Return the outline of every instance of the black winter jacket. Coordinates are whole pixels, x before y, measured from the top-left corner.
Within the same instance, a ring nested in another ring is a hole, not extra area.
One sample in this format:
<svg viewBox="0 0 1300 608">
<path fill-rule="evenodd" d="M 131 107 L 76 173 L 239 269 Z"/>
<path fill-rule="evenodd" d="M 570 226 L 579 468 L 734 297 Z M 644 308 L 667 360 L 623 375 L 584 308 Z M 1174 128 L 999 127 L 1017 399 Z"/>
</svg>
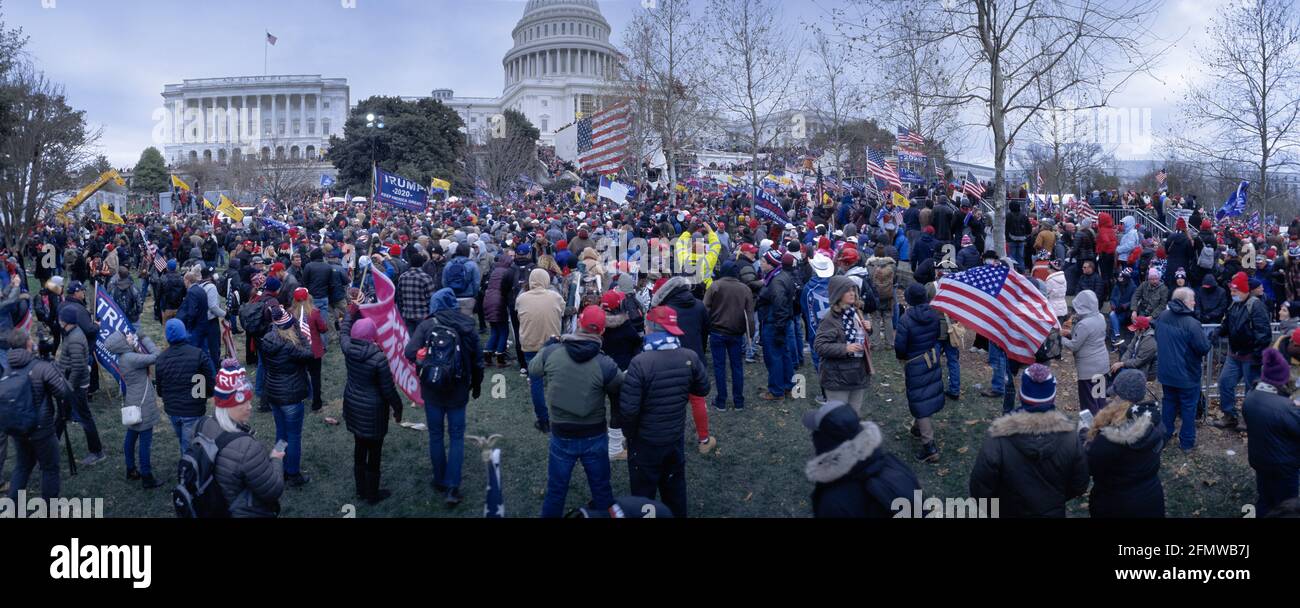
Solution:
<svg viewBox="0 0 1300 608">
<path fill-rule="evenodd" d="M 903 362 L 906 389 L 909 409 L 915 418 L 926 418 L 943 409 L 945 397 L 943 393 L 942 371 L 934 351 L 939 339 L 940 327 L 940 316 L 926 303 L 910 306 L 902 316 L 896 328 L 894 348 L 896 357 Z"/>
<path fill-rule="evenodd" d="M 302 278 L 302 286 L 307 288 L 312 298 L 329 298 L 333 276 L 332 266 L 323 261 L 312 261 L 305 265 Z"/>
<path fill-rule="evenodd" d="M 1229 295 L 1215 283 L 1211 275 L 1206 275 L 1213 289 L 1207 291 L 1204 284 L 1195 290 L 1196 304 L 1196 315 L 1201 324 L 1219 324 L 1223 322 L 1228 307 Z"/>
<path fill-rule="evenodd" d="M 344 321 L 338 334 L 347 369 L 347 377 L 343 397 L 343 415 L 349 431 L 358 438 L 373 440 L 381 439 L 386 435 L 390 414 L 400 420 L 402 402 L 394 382 L 387 358 L 383 351 L 374 343 L 350 339 L 351 328 L 355 319 L 349 317 Z"/>
<path fill-rule="evenodd" d="M 1293 471 L 1300 468 L 1300 406 L 1296 406 L 1288 396 L 1268 391 L 1272 386 L 1261 384 L 1249 393 L 1242 408 L 1249 432 L 1248 457 L 1250 465 L 1257 470 L 1281 469 Z"/>
<path fill-rule="evenodd" d="M 676 311 L 678 324 L 685 334 L 679 338 L 683 347 L 690 349 L 703 359 L 705 343 L 710 330 L 710 319 L 709 314 L 703 303 L 693 295 L 689 284 L 684 281 L 675 285 L 676 276 L 663 286 L 652 299 L 652 308 L 661 304 L 667 305 Z"/>
<path fill-rule="evenodd" d="M 461 351 L 465 357 L 465 368 L 469 373 L 469 382 L 462 382 L 440 392 L 421 382 L 421 395 L 426 404 L 434 403 L 446 408 L 466 407 L 473 387 L 481 387 L 484 373 L 484 363 L 476 321 L 454 309 L 443 309 L 421 322 L 408 342 L 404 352 L 405 356 L 419 367 L 418 352 L 424 345 L 435 324 L 434 319 L 443 325 L 454 328 L 459 334 Z"/>
<path fill-rule="evenodd" d="M 1263 349 L 1270 347 L 1272 336 L 1268 308 L 1262 299 L 1251 296 L 1241 303 L 1234 302 L 1229 306 L 1224 325 L 1220 327 L 1220 335 L 1227 335 L 1231 353 L 1238 355 L 1250 355 L 1253 361 L 1258 362 Z"/>
<path fill-rule="evenodd" d="M 171 345 L 155 359 L 155 371 L 157 378 L 157 391 L 163 402 L 164 411 L 170 416 L 189 417 L 204 416 L 207 412 L 207 399 L 212 396 L 215 383 L 214 365 L 207 351 L 183 342 Z M 201 376 L 204 388 L 203 397 L 194 397 L 193 390 L 196 375 Z"/>
<path fill-rule="evenodd" d="M 262 337 L 258 345 L 261 368 L 267 375 L 264 388 L 264 400 L 270 406 L 286 406 L 301 403 L 309 396 L 309 377 L 307 371 L 307 362 L 314 358 L 309 339 L 305 338 L 297 344 L 288 341 L 274 328 Z"/>
<path fill-rule="evenodd" d="M 1096 437 L 1087 447 L 1088 468 L 1094 481 L 1089 500 L 1090 515 L 1095 518 L 1124 517 L 1161 518 L 1165 516 L 1165 505 L 1162 484 L 1159 476 L 1163 443 L 1163 431 L 1158 408 L 1154 408 L 1153 413 L 1102 428 Z"/>
<path fill-rule="evenodd" d="M 32 402 L 37 410 L 37 427 L 28 437 L 32 440 L 40 440 L 52 436 L 56 429 L 58 414 L 57 400 L 66 399 L 70 392 L 71 386 L 57 367 L 50 362 L 38 359 L 27 349 L 10 349 L 7 353 L 7 361 L 10 369 L 26 368 L 29 376 Z"/>
<path fill-rule="evenodd" d="M 999 498 L 1001 517 L 1066 517 L 1065 502 L 1081 495 L 1087 489 L 1089 478 L 1087 462 L 1081 446 L 1075 423 L 1059 412 L 1051 411 L 1036 413 L 1017 411 L 997 419 L 989 426 L 989 437 L 985 440 L 971 472 L 970 489 L 972 498 Z"/>
<path fill-rule="evenodd" d="M 812 496 L 813 517 L 822 518 L 889 518 L 895 515 L 891 504 L 898 498 L 913 499 L 915 491 L 921 488 L 915 475 L 907 465 L 883 450 L 881 431 L 875 423 L 863 422 L 861 431 L 857 436 L 828 452 L 818 455 L 805 466 L 805 475 L 816 484 Z"/>
<path fill-rule="evenodd" d="M 790 270 L 784 268 L 760 291 L 756 305 L 756 310 L 761 321 L 774 327 L 784 327 L 785 323 L 795 318 L 795 303 L 798 298 L 798 292 L 795 286 L 795 282 Z"/>
<path fill-rule="evenodd" d="M 702 360 L 695 352 L 681 347 L 673 349 L 645 351 L 633 358 L 626 373 L 620 395 L 619 406 L 622 428 L 630 441 L 653 445 L 675 445 L 682 441 L 685 431 L 685 420 L 689 406 L 689 395 L 706 397 L 712 388 Z"/>
</svg>

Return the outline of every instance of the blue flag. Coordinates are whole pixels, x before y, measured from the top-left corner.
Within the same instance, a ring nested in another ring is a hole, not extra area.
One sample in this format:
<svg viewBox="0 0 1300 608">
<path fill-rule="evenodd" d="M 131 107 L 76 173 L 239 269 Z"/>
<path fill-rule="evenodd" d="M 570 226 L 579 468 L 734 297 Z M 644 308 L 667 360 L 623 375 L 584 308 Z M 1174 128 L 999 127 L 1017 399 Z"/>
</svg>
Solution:
<svg viewBox="0 0 1300 608">
<path fill-rule="evenodd" d="M 1242 181 L 1234 193 L 1225 202 L 1221 209 L 1215 213 L 1216 220 L 1221 220 L 1227 217 L 1236 217 L 1241 215 L 1245 211 L 1249 181 Z"/>
<path fill-rule="evenodd" d="M 765 218 L 783 225 L 791 223 L 785 211 L 781 205 L 772 194 L 766 191 L 760 190 L 757 194 L 755 202 L 755 210 L 756 214 Z"/>
<path fill-rule="evenodd" d="M 321 174 L 320 187 L 325 188 L 332 187 L 335 183 L 335 179 L 327 174 Z"/>
</svg>

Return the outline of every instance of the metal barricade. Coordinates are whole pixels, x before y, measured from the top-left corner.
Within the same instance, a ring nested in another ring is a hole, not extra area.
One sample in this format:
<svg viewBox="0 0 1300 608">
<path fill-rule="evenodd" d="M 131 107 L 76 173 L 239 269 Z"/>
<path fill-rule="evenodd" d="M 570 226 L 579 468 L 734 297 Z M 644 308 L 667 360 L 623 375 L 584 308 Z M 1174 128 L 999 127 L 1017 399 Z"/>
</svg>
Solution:
<svg viewBox="0 0 1300 608">
<path fill-rule="evenodd" d="M 1227 336 L 1215 337 L 1222 325 L 1218 324 L 1202 324 L 1202 328 L 1210 342 L 1211 348 L 1202 361 L 1202 404 L 1207 407 L 1211 397 L 1218 398 L 1218 380 L 1225 360 L 1229 353 Z M 1282 323 L 1271 323 L 1271 343 L 1276 341 L 1282 332 Z M 1237 399 L 1244 399 L 1245 393 L 1252 388 L 1245 386 L 1245 382 L 1241 382 L 1237 388 Z"/>
</svg>

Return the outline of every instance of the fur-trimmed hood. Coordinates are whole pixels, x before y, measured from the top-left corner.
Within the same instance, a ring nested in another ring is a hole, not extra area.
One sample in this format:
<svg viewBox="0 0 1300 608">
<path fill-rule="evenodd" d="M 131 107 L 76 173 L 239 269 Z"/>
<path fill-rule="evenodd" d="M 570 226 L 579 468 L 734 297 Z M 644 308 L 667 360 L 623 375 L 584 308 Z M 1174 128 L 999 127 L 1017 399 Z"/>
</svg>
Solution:
<svg viewBox="0 0 1300 608">
<path fill-rule="evenodd" d="M 1055 410 L 1037 413 L 1022 411 L 1014 412 L 995 419 L 989 428 L 989 436 L 994 437 L 1009 437 L 1017 435 L 1043 435 L 1076 430 L 1076 424 L 1063 414 Z"/>
<path fill-rule="evenodd" d="M 666 299 L 680 289 L 691 289 L 690 281 L 684 277 L 677 276 L 671 278 L 667 281 L 654 293 L 651 306 L 656 307 L 664 303 Z"/>
<path fill-rule="evenodd" d="M 1147 438 L 1153 427 L 1154 423 L 1150 413 L 1145 413 L 1133 419 L 1125 419 L 1118 424 L 1107 426 L 1099 430 L 1100 436 L 1115 444 L 1128 446 L 1132 446 Z"/>
<path fill-rule="evenodd" d="M 819 455 L 810 460 L 805 467 L 805 474 L 809 480 L 818 483 L 828 483 L 839 479 L 850 473 L 860 463 L 871 457 L 882 443 L 882 435 L 878 426 L 872 422 L 861 422 L 862 431 L 852 439 L 841 444 L 834 449 Z"/>
</svg>

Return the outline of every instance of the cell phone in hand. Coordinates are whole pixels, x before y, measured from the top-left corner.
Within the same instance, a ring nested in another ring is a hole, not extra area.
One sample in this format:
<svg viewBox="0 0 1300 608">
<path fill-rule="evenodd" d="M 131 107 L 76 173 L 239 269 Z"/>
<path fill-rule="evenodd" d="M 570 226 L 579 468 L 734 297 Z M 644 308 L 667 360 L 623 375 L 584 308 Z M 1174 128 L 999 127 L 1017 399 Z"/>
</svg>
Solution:
<svg viewBox="0 0 1300 608">
<path fill-rule="evenodd" d="M 280 440 L 275 443 L 272 450 L 272 453 L 284 453 L 287 448 L 287 440 Z"/>
</svg>

